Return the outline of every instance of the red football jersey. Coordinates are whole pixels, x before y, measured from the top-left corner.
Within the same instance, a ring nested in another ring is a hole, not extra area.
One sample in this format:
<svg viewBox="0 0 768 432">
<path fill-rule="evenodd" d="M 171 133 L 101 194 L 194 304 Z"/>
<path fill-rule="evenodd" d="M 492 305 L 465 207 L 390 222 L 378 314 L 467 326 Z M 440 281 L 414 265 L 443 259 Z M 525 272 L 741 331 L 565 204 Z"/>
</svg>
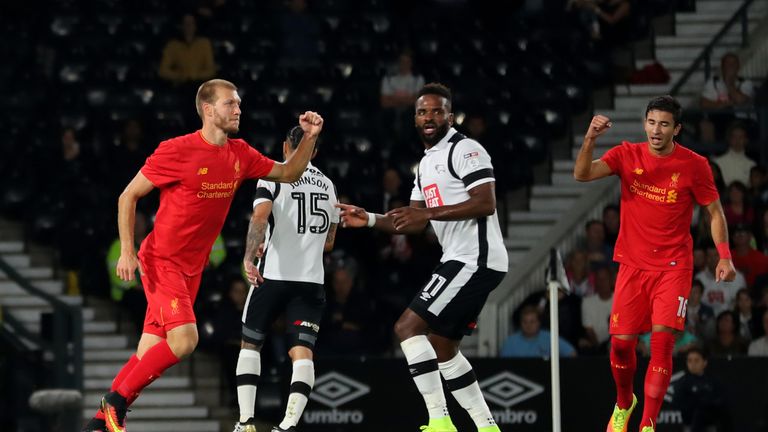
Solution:
<svg viewBox="0 0 768 432">
<path fill-rule="evenodd" d="M 614 252 L 614 260 L 640 269 L 661 271 L 693 268 L 692 241 L 690 230 L 694 204 L 707 205 L 719 198 L 707 159 L 676 143 L 671 154 L 661 157 L 651 154 L 646 143 L 624 143 L 611 149 L 601 158 L 621 180 L 620 229 Z"/>
<path fill-rule="evenodd" d="M 270 172 L 275 162 L 251 147 L 242 139 L 229 139 L 225 145 L 217 146 L 207 142 L 200 131 L 163 141 L 141 168 L 142 174 L 160 190 L 160 203 L 153 229 L 141 245 L 139 255 L 142 260 L 162 260 L 173 264 L 189 275 L 200 273 L 206 264 L 213 244 L 223 225 L 235 193 L 243 179 L 264 177 Z"/>
</svg>

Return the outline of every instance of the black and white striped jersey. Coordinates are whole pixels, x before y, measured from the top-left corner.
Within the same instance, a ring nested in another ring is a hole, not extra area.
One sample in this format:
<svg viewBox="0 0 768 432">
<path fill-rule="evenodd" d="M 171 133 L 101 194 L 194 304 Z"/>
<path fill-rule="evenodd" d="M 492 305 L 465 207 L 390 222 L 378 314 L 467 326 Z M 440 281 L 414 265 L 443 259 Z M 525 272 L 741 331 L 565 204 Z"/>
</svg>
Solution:
<svg viewBox="0 0 768 432">
<path fill-rule="evenodd" d="M 259 265 L 262 276 L 268 279 L 286 281 L 309 282 L 323 284 L 324 278 L 323 258 L 322 254 L 330 224 L 339 222 L 339 213 L 335 206 L 337 199 L 335 188 L 330 179 L 310 163 L 299 180 L 293 183 L 279 183 L 263 180 L 258 182 L 254 208 L 265 201 L 272 201 L 272 210 L 265 240 L 265 250 Z"/>
<path fill-rule="evenodd" d="M 486 150 L 476 141 L 468 138 L 451 128 L 443 139 L 433 147 L 427 150 L 420 162 L 411 195 L 411 200 L 424 201 L 428 208 L 456 204 L 469 200 L 468 190 L 484 183 L 495 181 L 491 159 Z M 502 238 L 497 213 L 490 216 L 460 221 L 430 221 L 444 252 L 440 262 L 455 260 L 474 265 L 504 272 L 508 271 L 508 254 Z"/>
</svg>

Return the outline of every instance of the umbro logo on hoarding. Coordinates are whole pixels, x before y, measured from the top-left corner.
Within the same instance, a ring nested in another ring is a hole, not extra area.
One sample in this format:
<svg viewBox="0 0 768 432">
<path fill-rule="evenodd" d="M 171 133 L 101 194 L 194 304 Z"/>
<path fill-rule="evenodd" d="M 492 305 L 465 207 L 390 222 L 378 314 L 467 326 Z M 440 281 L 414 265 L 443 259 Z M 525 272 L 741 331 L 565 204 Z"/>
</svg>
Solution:
<svg viewBox="0 0 768 432">
<path fill-rule="evenodd" d="M 309 398 L 331 408 L 336 408 L 358 398 L 362 397 L 370 392 L 369 386 L 336 372 L 329 372 L 316 379 L 314 387 Z"/>
<path fill-rule="evenodd" d="M 503 408 L 509 408 L 519 403 L 532 398 L 544 392 L 544 387 L 536 383 L 507 371 L 504 371 L 482 381 L 479 384 L 484 395 L 487 400 Z"/>
</svg>

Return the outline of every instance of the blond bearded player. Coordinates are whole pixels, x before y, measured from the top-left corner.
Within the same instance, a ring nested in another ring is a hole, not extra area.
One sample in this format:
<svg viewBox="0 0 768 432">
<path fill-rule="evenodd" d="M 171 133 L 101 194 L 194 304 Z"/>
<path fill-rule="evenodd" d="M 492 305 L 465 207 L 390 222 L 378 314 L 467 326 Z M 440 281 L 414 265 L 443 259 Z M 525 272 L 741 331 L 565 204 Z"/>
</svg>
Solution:
<svg viewBox="0 0 768 432">
<path fill-rule="evenodd" d="M 616 174 L 621 179 L 621 220 L 614 258 L 620 265 L 610 322 L 611 344 L 610 360 L 617 391 L 617 401 L 607 427 L 607 432 L 625 432 L 637 399 L 633 393 L 633 379 L 636 367 L 635 348 L 638 334 L 651 331 L 651 358 L 645 378 L 643 411 L 640 432 L 654 432 L 656 419 L 670 381 L 674 333 L 684 329 L 687 301 L 692 279 L 692 239 L 689 232 L 694 204 L 700 204 L 710 213 L 712 236 L 720 254 L 716 275 L 717 281 L 730 281 L 736 276 L 728 246 L 727 225 L 707 159 L 673 141 L 682 126 L 680 122 L 682 111 L 680 104 L 669 95 L 652 99 L 646 109 L 644 126 L 648 141 L 637 144 L 625 142 L 611 149 L 599 159 L 592 159 L 595 140 L 612 126 L 608 117 L 598 115 L 593 118 L 585 137 L 574 168 L 574 178 L 579 181 L 590 181 Z"/>
<path fill-rule="evenodd" d="M 295 152 L 283 163 L 278 163 L 264 156 L 240 139 L 232 139 L 228 136 L 238 132 L 241 112 L 239 96 L 235 85 L 225 80 L 214 79 L 203 83 L 197 91 L 196 108 L 202 120 L 201 130 L 162 142 L 120 196 L 118 207 L 118 224 L 122 251 L 115 271 L 122 280 L 133 280 L 138 269 L 148 303 L 143 332 L 136 351 L 115 377 L 109 392 L 102 399 L 100 412 L 85 426 L 84 431 L 126 432 L 124 422 L 127 409 L 145 387 L 195 349 L 198 339 L 193 306 L 199 286 L 201 274 L 212 246 L 224 222 L 235 192 L 244 179 L 263 178 L 278 182 L 293 182 L 299 179 L 306 167 L 323 124 L 323 118 L 314 112 L 307 112 L 298 117 L 304 136 Z M 133 243 L 133 234 L 136 202 L 156 187 L 160 189 L 160 202 L 154 229 L 144 241 L 137 256 Z"/>
</svg>

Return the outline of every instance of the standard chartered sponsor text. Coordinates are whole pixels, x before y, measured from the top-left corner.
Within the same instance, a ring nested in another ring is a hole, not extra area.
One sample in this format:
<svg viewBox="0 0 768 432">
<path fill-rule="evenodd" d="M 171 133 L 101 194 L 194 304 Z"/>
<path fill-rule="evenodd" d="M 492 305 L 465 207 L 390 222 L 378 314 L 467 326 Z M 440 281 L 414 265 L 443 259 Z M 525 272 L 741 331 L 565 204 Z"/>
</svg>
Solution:
<svg viewBox="0 0 768 432">
<path fill-rule="evenodd" d="M 232 196 L 237 184 L 236 180 L 231 182 L 218 182 L 214 183 L 206 182 L 201 182 L 201 189 L 197 194 L 197 198 L 210 199 L 228 198 Z"/>
<path fill-rule="evenodd" d="M 647 184 L 641 183 L 634 179 L 633 184 L 629 186 L 630 192 L 647 199 L 658 202 L 667 202 L 667 188 L 660 188 L 656 186 Z"/>
</svg>

